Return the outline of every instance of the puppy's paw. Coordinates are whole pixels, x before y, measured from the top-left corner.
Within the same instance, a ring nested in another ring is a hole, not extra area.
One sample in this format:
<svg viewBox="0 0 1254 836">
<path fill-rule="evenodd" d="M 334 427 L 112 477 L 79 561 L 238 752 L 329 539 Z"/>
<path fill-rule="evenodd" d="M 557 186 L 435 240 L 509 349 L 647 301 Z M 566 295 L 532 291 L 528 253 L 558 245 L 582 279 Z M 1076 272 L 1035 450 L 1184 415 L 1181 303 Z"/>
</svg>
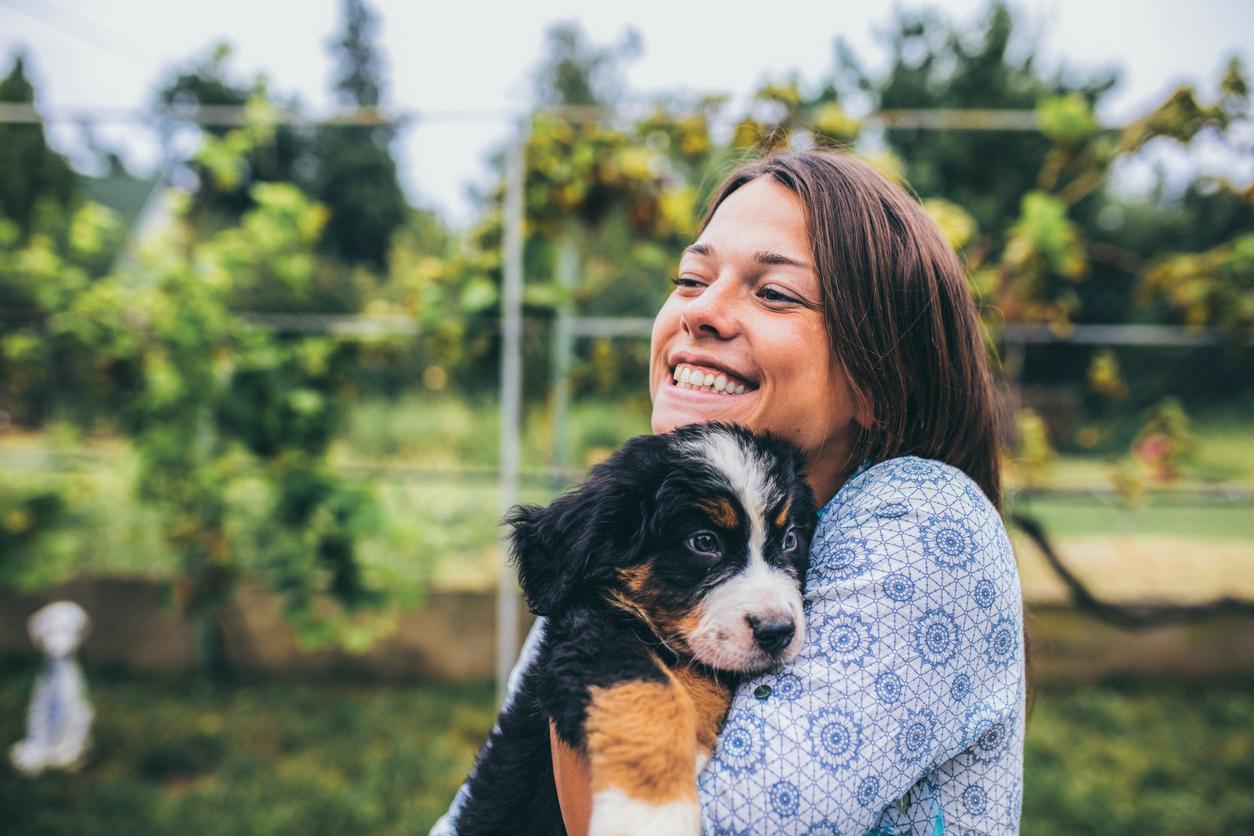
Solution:
<svg viewBox="0 0 1254 836">
<path fill-rule="evenodd" d="M 619 790 L 611 788 L 596 793 L 593 798 L 593 808 L 588 832 L 589 836 L 635 836 L 640 833 L 649 836 L 698 836 L 700 832 L 700 811 L 695 799 L 679 799 L 667 802 L 652 802 L 631 798 Z"/>
</svg>

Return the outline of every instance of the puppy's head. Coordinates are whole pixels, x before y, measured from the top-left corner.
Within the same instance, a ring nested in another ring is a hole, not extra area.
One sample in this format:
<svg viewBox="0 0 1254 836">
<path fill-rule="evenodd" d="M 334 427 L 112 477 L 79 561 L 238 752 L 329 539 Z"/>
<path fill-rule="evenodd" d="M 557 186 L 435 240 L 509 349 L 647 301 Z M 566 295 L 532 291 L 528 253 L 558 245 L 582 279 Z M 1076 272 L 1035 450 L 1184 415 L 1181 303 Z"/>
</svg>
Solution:
<svg viewBox="0 0 1254 836">
<path fill-rule="evenodd" d="M 636 437 L 605 462 L 593 468 L 584 484 L 546 507 L 519 508 L 506 520 L 513 526 L 512 549 L 526 598 L 537 614 L 552 615 L 595 595 L 638 618 L 673 652 L 721 670 L 755 672 L 796 657 L 805 638 L 801 594 L 816 511 L 813 496 L 802 475 L 803 457 L 789 443 L 727 424 L 690 425 L 667 434 Z"/>
</svg>

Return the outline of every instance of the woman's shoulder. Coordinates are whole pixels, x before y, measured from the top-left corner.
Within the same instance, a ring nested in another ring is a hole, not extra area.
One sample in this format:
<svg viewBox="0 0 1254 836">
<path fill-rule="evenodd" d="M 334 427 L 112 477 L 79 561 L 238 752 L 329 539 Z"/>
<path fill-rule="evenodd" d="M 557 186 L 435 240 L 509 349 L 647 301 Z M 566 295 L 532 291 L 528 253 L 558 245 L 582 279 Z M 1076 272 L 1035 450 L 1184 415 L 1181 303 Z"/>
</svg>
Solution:
<svg viewBox="0 0 1254 836">
<path fill-rule="evenodd" d="M 871 513 L 882 518 L 902 517 L 912 513 L 932 513 L 947 511 L 971 517 L 1000 519 L 1000 515 L 972 478 L 960 469 L 942 461 L 914 456 L 902 456 L 861 467 L 820 511 L 820 519 L 841 519 L 860 513 Z"/>
<path fill-rule="evenodd" d="M 887 569 L 895 560 L 911 563 L 921 555 L 934 557 L 936 564 L 956 573 L 981 568 L 1007 573 L 1015 572 L 1013 550 L 1000 514 L 969 475 L 955 467 L 937 460 L 908 456 L 881 461 L 855 474 L 820 512 L 811 557 L 817 567 L 831 561 L 831 554 L 843 556 L 856 547 L 873 556 Z"/>
</svg>

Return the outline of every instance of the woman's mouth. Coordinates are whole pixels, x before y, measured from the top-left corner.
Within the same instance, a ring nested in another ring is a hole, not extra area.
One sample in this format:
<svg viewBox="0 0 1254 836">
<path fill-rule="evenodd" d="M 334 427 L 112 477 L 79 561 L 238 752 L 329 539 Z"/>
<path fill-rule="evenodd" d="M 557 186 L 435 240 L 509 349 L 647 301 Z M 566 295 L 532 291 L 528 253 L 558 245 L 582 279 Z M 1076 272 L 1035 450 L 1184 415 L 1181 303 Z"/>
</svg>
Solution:
<svg viewBox="0 0 1254 836">
<path fill-rule="evenodd" d="M 680 362 L 672 371 L 673 385 L 679 388 L 696 391 L 729 395 L 739 395 L 757 388 L 752 382 L 738 378 L 724 371 Z"/>
</svg>

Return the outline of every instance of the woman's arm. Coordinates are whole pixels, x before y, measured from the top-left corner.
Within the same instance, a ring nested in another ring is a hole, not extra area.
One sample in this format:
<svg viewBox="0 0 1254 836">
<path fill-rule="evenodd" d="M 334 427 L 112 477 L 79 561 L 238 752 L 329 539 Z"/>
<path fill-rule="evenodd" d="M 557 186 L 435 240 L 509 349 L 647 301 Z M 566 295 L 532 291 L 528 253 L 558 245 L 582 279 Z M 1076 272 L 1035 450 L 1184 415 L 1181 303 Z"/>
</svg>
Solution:
<svg viewBox="0 0 1254 836">
<path fill-rule="evenodd" d="M 784 670 L 756 678 L 739 689 L 711 762 L 698 783 L 706 831 L 790 832 L 825 826 L 860 835 L 881 824 L 892 824 L 895 832 L 932 832 L 936 822 L 986 832 L 1015 832 L 1019 813 L 1024 708 L 1021 594 L 1013 554 L 998 514 L 966 475 L 937 461 L 908 458 L 881 463 L 850 481 L 821 513 L 807 581 L 807 643 L 802 655 Z"/>
<path fill-rule="evenodd" d="M 587 761 L 558 737 L 550 720 L 550 750 L 558 799 L 562 817 L 568 836 L 586 836 L 591 818 L 591 774 Z"/>
</svg>

